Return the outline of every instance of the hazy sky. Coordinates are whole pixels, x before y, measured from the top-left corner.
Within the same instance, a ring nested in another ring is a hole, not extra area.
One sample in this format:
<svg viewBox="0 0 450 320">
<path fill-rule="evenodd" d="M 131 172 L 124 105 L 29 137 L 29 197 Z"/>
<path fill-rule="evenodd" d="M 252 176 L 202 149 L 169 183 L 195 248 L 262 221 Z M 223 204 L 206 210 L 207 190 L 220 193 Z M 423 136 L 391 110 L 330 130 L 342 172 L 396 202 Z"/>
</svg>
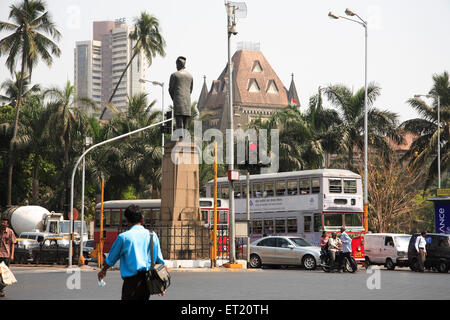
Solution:
<svg viewBox="0 0 450 320">
<path fill-rule="evenodd" d="M 401 121 L 416 117 L 416 113 L 406 104 L 406 100 L 417 93 L 427 93 L 432 86 L 432 74 L 450 70 L 450 0 L 444 0 L 345 0 L 302 1 L 298 0 L 246 0 L 248 16 L 238 21 L 238 35 L 232 37 L 232 53 L 240 41 L 259 42 L 263 53 L 286 87 L 290 85 L 291 73 L 295 73 L 295 81 L 303 110 L 307 104 L 310 96 L 316 93 L 318 86 L 341 83 L 359 90 L 364 84 L 364 28 L 357 24 L 344 20 L 331 20 L 327 15 L 330 10 L 343 16 L 347 6 L 369 21 L 368 62 L 368 79 L 379 84 L 383 88 L 375 106 L 397 112 Z M 155 58 L 147 74 L 148 79 L 168 83 L 170 74 L 175 71 L 175 59 L 180 55 L 187 57 L 186 69 L 194 76 L 193 101 L 198 99 L 205 74 L 209 90 L 212 81 L 218 78 L 227 61 L 227 42 L 225 0 L 166 0 L 160 1 L 120 0 L 47 0 L 47 6 L 62 35 L 59 45 L 62 51 L 61 57 L 55 59 L 51 69 L 41 62 L 34 70 L 32 82 L 46 86 L 55 85 L 62 86 L 68 78 L 73 83 L 73 51 L 76 41 L 92 40 L 92 22 L 126 17 L 128 25 L 144 10 L 159 18 L 162 34 L 167 43 L 165 58 Z M 9 5 L 18 1 L 0 0 L 0 20 L 7 21 Z M 4 65 L 5 58 L 0 58 L 0 83 L 11 76 Z M 161 88 L 149 86 L 150 99 L 157 99 L 160 106 Z M 166 89 L 165 96 L 166 107 L 172 102 Z M 6 33 L 1 33 L 0 38 L 6 37 Z"/>
</svg>

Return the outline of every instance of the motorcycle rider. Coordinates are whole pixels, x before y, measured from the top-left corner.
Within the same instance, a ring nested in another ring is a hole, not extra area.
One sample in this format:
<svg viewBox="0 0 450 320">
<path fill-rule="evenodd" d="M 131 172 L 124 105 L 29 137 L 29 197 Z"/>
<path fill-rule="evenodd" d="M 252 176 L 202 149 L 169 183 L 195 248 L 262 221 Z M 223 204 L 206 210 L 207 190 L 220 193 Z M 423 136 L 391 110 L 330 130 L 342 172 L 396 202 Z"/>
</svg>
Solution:
<svg viewBox="0 0 450 320">
<path fill-rule="evenodd" d="M 322 235 L 320 239 L 321 254 L 326 255 L 327 255 L 327 248 L 329 237 L 326 231 L 323 231 Z"/>
<path fill-rule="evenodd" d="M 335 232 L 333 232 L 331 238 L 329 238 L 328 243 L 328 249 L 330 256 L 330 266 L 332 270 L 335 266 L 336 258 L 336 252 L 339 251 L 339 247 L 341 244 L 340 240 L 337 237 L 337 233 Z"/>
<path fill-rule="evenodd" d="M 343 268 L 343 264 L 344 258 L 345 256 L 350 262 L 351 258 L 351 251 L 352 253 L 351 244 L 352 240 L 345 231 L 345 227 L 341 227 L 341 241 L 343 245 L 342 246 L 342 251 L 339 256 L 338 259 L 338 272 L 341 272 Z"/>
</svg>

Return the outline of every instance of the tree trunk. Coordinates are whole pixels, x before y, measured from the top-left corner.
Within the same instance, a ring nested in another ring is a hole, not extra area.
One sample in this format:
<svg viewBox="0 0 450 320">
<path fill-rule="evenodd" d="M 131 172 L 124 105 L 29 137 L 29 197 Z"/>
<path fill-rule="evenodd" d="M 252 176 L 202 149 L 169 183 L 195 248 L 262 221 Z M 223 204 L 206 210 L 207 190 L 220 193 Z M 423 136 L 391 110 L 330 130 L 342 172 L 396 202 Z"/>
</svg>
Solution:
<svg viewBox="0 0 450 320">
<path fill-rule="evenodd" d="M 39 155 L 35 154 L 33 162 L 35 163 L 33 163 L 32 186 L 32 204 L 37 204 L 39 196 L 39 175 L 38 177 L 39 169 Z"/>
<path fill-rule="evenodd" d="M 22 56 L 21 72 L 21 76 L 18 96 L 16 108 L 16 114 L 15 118 L 13 134 L 12 138 L 10 142 L 9 155 L 8 180 L 7 195 L 7 206 L 12 206 L 12 181 L 14 162 L 15 158 L 13 152 L 14 146 L 13 142 L 17 135 L 19 120 L 20 109 L 22 101 L 22 97 L 23 85 L 25 65 L 26 52 L 24 50 Z"/>
<path fill-rule="evenodd" d="M 122 73 L 120 78 L 113 91 L 108 101 L 108 103 L 111 103 L 112 100 L 123 78 L 123 77 L 127 71 L 132 62 L 136 55 L 137 55 L 138 51 L 136 51 L 131 58 L 126 67 Z M 103 117 L 106 110 L 106 107 L 104 107 L 99 119 L 102 120 Z"/>
</svg>

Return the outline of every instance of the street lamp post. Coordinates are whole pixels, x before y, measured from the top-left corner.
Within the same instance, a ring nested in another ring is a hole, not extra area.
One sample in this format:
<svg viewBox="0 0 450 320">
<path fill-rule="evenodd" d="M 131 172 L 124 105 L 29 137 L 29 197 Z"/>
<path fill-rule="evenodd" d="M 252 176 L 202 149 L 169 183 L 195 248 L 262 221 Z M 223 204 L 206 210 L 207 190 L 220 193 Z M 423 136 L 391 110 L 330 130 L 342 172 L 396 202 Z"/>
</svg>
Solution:
<svg viewBox="0 0 450 320">
<path fill-rule="evenodd" d="M 165 114 L 164 111 L 164 83 L 162 82 L 146 80 L 147 79 L 139 79 L 139 82 L 143 83 L 148 82 L 156 86 L 160 86 L 162 89 L 162 121 L 164 121 Z M 164 133 L 162 133 L 162 155 L 164 155 Z"/>
<path fill-rule="evenodd" d="M 355 13 L 351 10 L 347 8 L 344 13 L 349 16 L 356 16 L 360 21 L 349 18 L 342 16 L 336 15 L 331 12 L 329 12 L 328 16 L 333 19 L 337 19 L 342 18 L 359 24 L 364 27 L 365 33 L 365 81 L 364 88 L 365 86 L 364 105 L 364 217 L 365 231 L 368 232 L 368 119 L 367 96 L 367 58 L 368 52 L 367 48 L 368 36 L 368 25 L 367 21 L 363 20 L 359 15 Z"/>
<path fill-rule="evenodd" d="M 440 96 L 438 95 L 422 95 L 418 94 L 413 96 L 416 98 L 424 97 L 429 98 L 436 98 L 437 100 L 437 129 L 438 139 L 437 144 L 438 164 L 438 189 L 442 188 L 441 187 L 441 167 L 440 146 Z"/>
<path fill-rule="evenodd" d="M 225 2 L 227 14 L 227 27 L 228 49 L 228 87 L 229 119 L 230 136 L 228 140 L 229 142 L 228 146 L 229 150 L 229 171 L 234 171 L 234 131 L 233 116 L 234 112 L 233 107 L 232 82 L 232 72 L 231 49 L 231 35 L 237 35 L 236 22 L 237 13 L 241 13 L 241 17 L 246 16 L 246 5 L 242 2 L 229 2 Z M 234 188 L 233 181 L 229 180 L 229 199 L 230 221 L 230 242 L 229 246 L 230 252 L 230 262 L 231 264 L 235 263 L 235 221 L 234 198 Z"/>
<path fill-rule="evenodd" d="M 83 158 L 82 167 L 82 181 L 81 202 L 81 216 L 80 237 L 80 248 L 79 261 L 82 262 L 83 260 L 83 251 L 84 245 L 83 241 L 84 229 L 84 205 L 85 183 L 85 158 Z M 85 137 L 85 139 L 83 145 L 83 153 L 85 152 L 85 148 L 90 146 L 93 142 L 93 141 L 92 137 Z"/>
<path fill-rule="evenodd" d="M 70 230 L 72 231 L 72 235 L 69 244 L 69 252 L 68 256 L 69 258 L 68 267 L 71 268 L 72 266 L 73 241 L 73 227 L 74 223 L 73 218 L 74 191 L 74 182 L 76 171 L 81 161 L 83 160 L 87 153 L 100 146 L 129 136 L 143 131 L 153 127 L 161 125 L 167 122 L 172 121 L 172 119 L 168 119 L 160 122 L 155 123 L 139 129 L 135 130 L 107 140 L 101 142 L 91 146 L 85 151 L 83 153 L 77 161 L 72 172 L 71 180 L 70 199 Z"/>
</svg>

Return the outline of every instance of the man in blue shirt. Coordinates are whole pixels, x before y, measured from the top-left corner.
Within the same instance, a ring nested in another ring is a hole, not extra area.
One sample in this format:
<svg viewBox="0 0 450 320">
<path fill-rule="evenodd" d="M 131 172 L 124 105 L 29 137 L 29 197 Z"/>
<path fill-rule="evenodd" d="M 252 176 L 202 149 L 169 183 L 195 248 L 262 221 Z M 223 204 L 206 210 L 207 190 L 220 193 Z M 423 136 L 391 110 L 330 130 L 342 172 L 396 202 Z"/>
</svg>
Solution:
<svg viewBox="0 0 450 320">
<path fill-rule="evenodd" d="M 149 300 L 150 294 L 146 285 L 146 272 L 151 268 L 150 239 L 150 232 L 142 226 L 143 219 L 143 215 L 139 206 L 135 205 L 131 205 L 125 210 L 124 214 L 131 227 L 128 231 L 119 234 L 111 249 L 102 269 L 97 275 L 100 282 L 106 275 L 107 270 L 115 264 L 120 258 L 120 270 L 122 279 L 124 280 L 122 290 L 122 300 Z M 162 255 L 157 235 L 153 231 L 153 252 L 155 264 L 165 264 Z"/>
<path fill-rule="evenodd" d="M 343 265 L 344 257 L 347 257 L 350 262 L 350 258 L 351 259 L 350 255 L 352 251 L 351 244 L 352 240 L 345 231 L 345 227 L 341 227 L 341 236 L 342 246 L 342 250 L 339 256 L 339 263 L 338 272 L 341 272 Z"/>
</svg>

